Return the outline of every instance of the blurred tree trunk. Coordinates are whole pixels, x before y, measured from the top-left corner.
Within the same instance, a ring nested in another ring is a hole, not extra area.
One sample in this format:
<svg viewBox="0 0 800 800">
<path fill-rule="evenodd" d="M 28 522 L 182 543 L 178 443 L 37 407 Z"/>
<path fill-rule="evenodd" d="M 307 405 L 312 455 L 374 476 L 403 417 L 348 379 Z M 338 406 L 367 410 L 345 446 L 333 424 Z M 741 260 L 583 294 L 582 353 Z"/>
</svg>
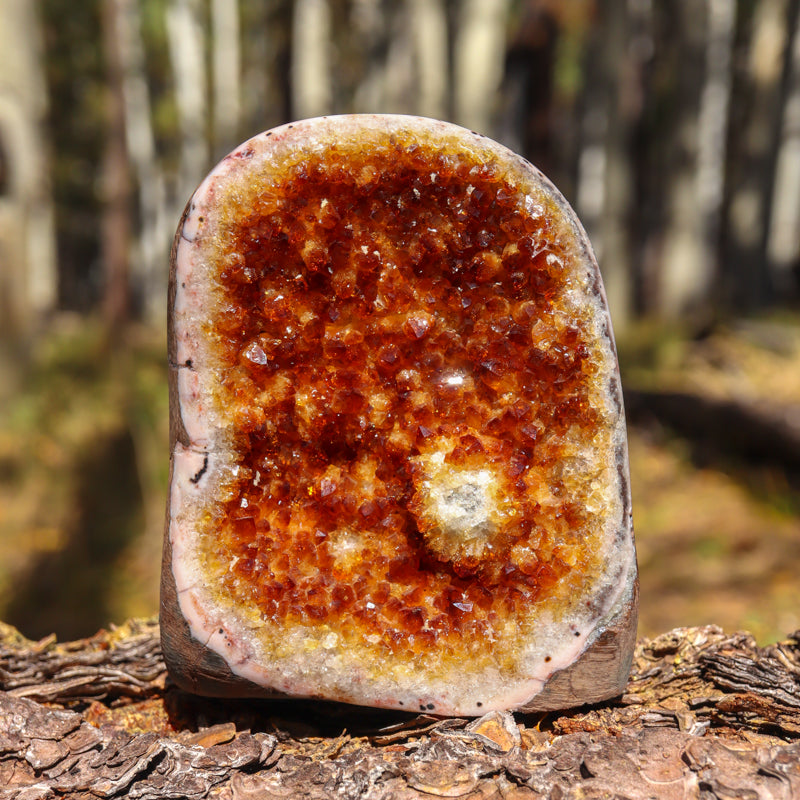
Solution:
<svg viewBox="0 0 800 800">
<path fill-rule="evenodd" d="M 292 28 L 292 64 L 291 68 L 292 90 L 292 115 L 298 120 L 332 113 L 331 58 L 331 13 L 329 0 L 295 0 Z"/>
<path fill-rule="evenodd" d="M 19 356 L 20 343 L 32 333 L 38 321 L 54 307 L 57 294 L 52 203 L 48 178 L 47 149 L 43 140 L 42 122 L 48 107 L 42 67 L 39 23 L 35 5 L 25 0 L 6 0 L 0 7 L 0 340 L 8 341 Z"/>
<path fill-rule="evenodd" d="M 385 106 L 384 100 L 386 73 L 386 63 L 388 48 L 388 29 L 386 15 L 381 13 L 380 0 L 353 0 L 351 16 L 355 47 L 360 56 L 359 61 L 359 77 L 353 91 L 354 109 L 359 112 L 375 111 Z"/>
<path fill-rule="evenodd" d="M 291 66 L 291 50 L 293 7 L 289 0 L 273 0 L 273 2 L 243 3 L 239 5 L 240 24 L 241 66 L 240 114 L 242 127 L 251 133 L 267 129 L 288 121 L 292 117 Z"/>
<path fill-rule="evenodd" d="M 633 178 L 630 159 L 633 123 L 640 112 L 638 74 L 634 69 L 629 48 L 632 26 L 627 0 L 609 0 L 599 6 L 588 49 L 585 65 L 586 82 L 577 183 L 577 207 L 596 250 L 615 328 L 620 332 L 628 322 L 632 311 L 633 283 L 631 263 L 632 236 L 630 232 L 633 192 Z"/>
<path fill-rule="evenodd" d="M 204 32 L 199 17 L 199 10 L 196 0 L 170 0 L 166 13 L 167 36 L 174 80 L 181 136 L 180 174 L 178 192 L 178 203 L 180 210 L 189 198 L 207 170 L 210 162 L 207 132 L 207 120 L 206 97 L 207 79 L 204 54 Z"/>
<path fill-rule="evenodd" d="M 411 0 L 410 12 L 412 23 L 418 89 L 415 112 L 420 115 L 439 119 L 446 116 L 446 95 L 448 83 L 448 42 L 447 21 L 443 0 Z"/>
<path fill-rule="evenodd" d="M 455 122 L 479 133 L 491 135 L 493 131 L 493 117 L 498 111 L 498 94 L 502 81 L 506 49 L 506 28 L 510 6 L 509 0 L 461 0 L 458 6 L 459 11 L 454 49 L 454 83 L 453 87 Z"/>
<path fill-rule="evenodd" d="M 262 130 L 266 125 L 267 94 L 271 83 L 269 69 L 270 58 L 268 18 L 266 7 L 260 4 L 243 4 L 241 12 L 241 113 L 243 126 L 254 131 Z"/>
<path fill-rule="evenodd" d="M 657 41 L 664 35 L 670 47 L 667 59 L 675 71 L 671 93 L 664 99 L 662 127 L 653 134 L 662 137 L 666 169 L 662 189 L 665 194 L 663 245 L 658 273 L 655 283 L 657 311 L 664 316 L 676 318 L 707 300 L 711 279 L 705 246 L 706 238 L 704 223 L 706 216 L 698 194 L 700 174 L 699 154 L 701 137 L 711 135 L 699 125 L 704 88 L 716 77 L 707 73 L 708 49 L 711 45 L 708 0 L 683 0 L 674 7 L 658 7 L 660 23 L 657 29 Z M 656 138 L 651 145 L 661 148 Z"/>
<path fill-rule="evenodd" d="M 397 113 L 413 113 L 418 94 L 414 79 L 416 54 L 412 28 L 412 20 L 408 3 L 399 4 L 387 15 L 388 35 L 388 46 L 383 73 L 382 97 L 378 105 L 369 111 L 388 109 Z"/>
<path fill-rule="evenodd" d="M 390 5 L 374 0 L 355 0 L 352 7 L 353 49 L 360 52 L 357 63 L 357 78 L 352 91 L 355 110 L 368 113 L 390 112 L 439 117 L 446 116 L 449 67 L 447 15 L 442 0 L 410 0 Z"/>
<path fill-rule="evenodd" d="M 732 54 L 736 21 L 736 0 L 707 0 L 707 40 L 705 58 L 705 78 L 700 101 L 698 127 L 696 194 L 699 207 L 699 274 L 690 295 L 681 299 L 681 307 L 688 308 L 701 304 L 710 306 L 718 275 L 719 240 L 725 185 L 726 148 L 732 78 Z"/>
<path fill-rule="evenodd" d="M 738 100 L 731 106 L 728 163 L 728 189 L 725 200 L 722 233 L 722 284 L 726 301 L 735 309 L 748 309 L 764 305 L 775 299 L 767 257 L 767 244 L 783 103 L 782 89 L 785 85 L 786 66 L 790 63 L 792 33 L 796 24 L 799 0 L 763 0 L 748 14 L 742 13 L 737 21 L 737 49 L 742 51 L 741 66 L 734 74 L 733 96 Z"/>
<path fill-rule="evenodd" d="M 164 267 L 164 253 L 168 251 L 173 221 L 167 211 L 165 179 L 157 156 L 152 117 L 150 95 L 146 76 L 145 52 L 142 37 L 140 7 L 137 0 L 116 0 L 117 6 L 116 20 L 119 48 L 123 65 L 123 94 L 127 153 L 135 172 L 138 193 L 139 213 L 139 227 L 137 240 L 132 250 L 132 279 L 134 296 L 147 319 L 163 326 L 165 322 L 166 271 Z"/>
<path fill-rule="evenodd" d="M 527 0 L 522 7 L 519 20 L 506 52 L 503 85 L 503 111 L 498 130 L 499 139 L 511 149 L 522 154 L 552 179 L 568 197 L 572 194 L 567 186 L 566 166 L 570 157 L 575 155 L 574 147 L 565 147 L 561 138 L 557 148 L 552 148 L 554 128 L 554 89 L 557 53 L 559 41 L 564 34 L 557 16 L 549 5 L 541 0 Z"/>
<path fill-rule="evenodd" d="M 789 6 L 786 66 L 781 97 L 782 118 L 778 130 L 778 140 L 774 149 L 776 156 L 775 181 L 771 198 L 771 215 L 767 246 L 771 282 L 777 295 L 786 299 L 791 293 L 796 296 L 800 282 L 800 17 L 797 0 L 791 0 Z"/>
<path fill-rule="evenodd" d="M 240 96 L 241 51 L 238 0 L 211 0 L 213 97 L 213 138 L 216 158 L 222 157 L 238 143 L 241 108 Z"/>
<path fill-rule="evenodd" d="M 103 316 L 110 335 L 114 336 L 127 321 L 130 311 L 130 290 L 129 259 L 131 236 L 131 216 L 132 181 L 126 138 L 124 91 L 124 66 L 119 36 L 121 7 L 118 0 L 102 0 L 102 35 L 107 77 L 106 106 L 107 110 L 107 136 L 103 167 L 103 205 L 101 225 L 101 257 L 104 273 Z"/>
</svg>

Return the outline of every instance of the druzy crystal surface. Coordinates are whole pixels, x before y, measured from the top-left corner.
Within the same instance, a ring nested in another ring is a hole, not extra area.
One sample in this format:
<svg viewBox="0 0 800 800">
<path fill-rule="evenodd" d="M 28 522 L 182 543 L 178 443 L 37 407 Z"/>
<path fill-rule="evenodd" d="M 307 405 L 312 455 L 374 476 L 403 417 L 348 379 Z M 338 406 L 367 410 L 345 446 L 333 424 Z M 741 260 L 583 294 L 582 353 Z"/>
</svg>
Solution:
<svg viewBox="0 0 800 800">
<path fill-rule="evenodd" d="M 178 242 L 175 310 L 182 434 L 178 443 L 172 508 L 175 581 L 191 631 L 227 659 L 235 673 L 279 691 L 397 707 L 466 714 L 521 703 L 587 645 L 597 619 L 619 601 L 630 567 L 622 421 L 614 354 L 597 274 L 581 237 L 549 186 L 526 180 L 519 160 L 476 136 L 465 143 L 447 127 L 425 135 L 397 123 L 300 137 L 287 127 L 233 153 L 199 190 Z"/>
</svg>

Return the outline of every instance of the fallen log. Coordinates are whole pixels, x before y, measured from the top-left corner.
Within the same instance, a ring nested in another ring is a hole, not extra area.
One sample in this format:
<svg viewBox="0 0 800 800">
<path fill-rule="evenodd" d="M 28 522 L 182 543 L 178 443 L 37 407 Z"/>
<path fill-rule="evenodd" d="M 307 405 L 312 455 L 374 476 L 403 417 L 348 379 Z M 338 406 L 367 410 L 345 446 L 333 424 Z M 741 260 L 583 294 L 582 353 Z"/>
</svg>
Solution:
<svg viewBox="0 0 800 800">
<path fill-rule="evenodd" d="M 800 795 L 800 630 L 782 642 L 761 649 L 747 633 L 726 634 L 717 627 L 683 628 L 639 642 L 626 692 L 615 700 L 562 712 L 532 715 L 493 712 L 479 719 L 447 719 L 310 701 L 218 700 L 187 695 L 169 682 L 160 650 L 158 624 L 153 620 L 134 620 L 85 640 L 59 644 L 53 636 L 34 643 L 9 626 L 0 624 L 0 799 L 123 797 L 150 798 L 396 798 L 654 797 L 788 797 Z"/>
<path fill-rule="evenodd" d="M 783 405 L 768 401 L 755 402 L 742 399 L 724 399 L 681 391 L 652 391 L 628 389 L 624 392 L 627 418 L 632 422 L 644 424 L 653 418 L 689 439 L 695 447 L 701 444 L 708 450 L 744 460 L 751 464 L 766 464 L 785 470 L 791 475 L 800 475 L 800 414 L 796 405 Z"/>
</svg>

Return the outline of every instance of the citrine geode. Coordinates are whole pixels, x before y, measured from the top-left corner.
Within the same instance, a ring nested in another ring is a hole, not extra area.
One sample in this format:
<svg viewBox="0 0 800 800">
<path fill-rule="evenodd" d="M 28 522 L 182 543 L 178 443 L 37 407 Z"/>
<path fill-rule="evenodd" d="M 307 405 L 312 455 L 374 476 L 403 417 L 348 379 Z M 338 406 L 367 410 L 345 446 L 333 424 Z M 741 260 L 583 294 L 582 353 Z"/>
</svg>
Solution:
<svg viewBox="0 0 800 800">
<path fill-rule="evenodd" d="M 303 121 L 259 135 L 227 156 L 197 189 L 180 224 L 173 249 L 170 302 L 172 469 L 162 585 L 162 639 L 169 670 L 182 687 L 205 694 L 301 696 L 448 715 L 474 715 L 500 708 L 548 709 L 591 702 L 621 693 L 629 668 L 636 626 L 637 574 L 631 522 L 624 415 L 614 345 L 600 275 L 585 234 L 565 200 L 533 166 L 492 141 L 447 123 L 401 116 L 357 115 Z"/>
</svg>

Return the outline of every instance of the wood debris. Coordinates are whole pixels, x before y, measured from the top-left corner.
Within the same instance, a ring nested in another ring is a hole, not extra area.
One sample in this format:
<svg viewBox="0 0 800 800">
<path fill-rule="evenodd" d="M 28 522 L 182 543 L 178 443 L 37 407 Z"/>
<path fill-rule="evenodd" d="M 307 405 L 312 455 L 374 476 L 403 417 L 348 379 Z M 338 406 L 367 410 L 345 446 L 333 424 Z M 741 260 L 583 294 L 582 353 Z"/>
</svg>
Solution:
<svg viewBox="0 0 800 800">
<path fill-rule="evenodd" d="M 678 629 L 638 644 L 627 694 L 615 701 L 548 716 L 492 713 L 471 722 L 305 701 L 288 702 L 212 700 L 187 695 L 168 683 L 158 644 L 158 627 L 154 621 L 136 621 L 76 643 L 30 642 L 5 625 L 0 632 L 0 799 L 45 800 L 52 798 L 222 798 L 233 800 L 268 797 L 317 798 L 521 798 L 541 796 L 709 797 L 788 797 L 800 795 L 800 631 L 778 644 L 759 649 L 747 633 L 727 634 L 715 627 Z"/>
</svg>

